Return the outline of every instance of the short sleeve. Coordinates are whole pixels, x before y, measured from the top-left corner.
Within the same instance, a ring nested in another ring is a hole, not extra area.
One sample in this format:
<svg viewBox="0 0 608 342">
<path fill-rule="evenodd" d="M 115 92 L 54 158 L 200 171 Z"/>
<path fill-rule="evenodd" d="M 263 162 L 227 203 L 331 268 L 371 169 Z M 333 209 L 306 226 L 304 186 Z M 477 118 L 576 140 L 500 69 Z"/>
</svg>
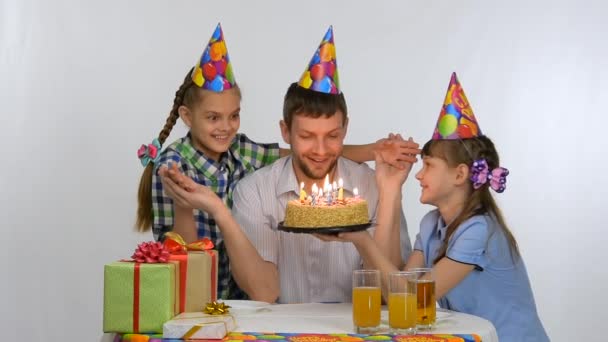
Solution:
<svg viewBox="0 0 608 342">
<path fill-rule="evenodd" d="M 233 195 L 233 201 L 232 214 L 262 258 L 267 261 L 278 264 L 278 247 L 279 243 L 278 238 L 278 233 L 270 228 L 270 222 L 263 213 L 262 202 L 258 190 L 256 190 L 252 182 L 240 181 L 235 188 Z"/>
<path fill-rule="evenodd" d="M 413 249 L 415 250 L 419 250 L 419 251 L 423 252 L 422 244 L 420 234 L 419 232 L 417 235 L 416 233 L 416 237 Z"/>
<path fill-rule="evenodd" d="M 429 243 L 433 234 L 436 230 L 438 223 L 439 218 L 439 214 L 438 210 L 433 210 L 424 215 L 420 222 L 420 227 L 419 231 L 416 235 L 416 239 L 414 245 L 414 250 L 418 250 L 426 254 L 430 253 L 430 251 L 426 250 Z"/>
<path fill-rule="evenodd" d="M 239 134 L 237 137 L 239 153 L 243 162 L 250 164 L 256 170 L 262 167 L 270 164 L 279 159 L 279 147 L 278 143 L 269 143 L 265 144 L 252 141 L 245 134 Z"/>
<path fill-rule="evenodd" d="M 447 257 L 455 261 L 468 264 L 476 265 L 484 269 L 487 265 L 486 249 L 490 235 L 489 225 L 483 216 L 476 216 L 464 222 L 454 233 L 450 240 L 446 253 Z"/>
</svg>

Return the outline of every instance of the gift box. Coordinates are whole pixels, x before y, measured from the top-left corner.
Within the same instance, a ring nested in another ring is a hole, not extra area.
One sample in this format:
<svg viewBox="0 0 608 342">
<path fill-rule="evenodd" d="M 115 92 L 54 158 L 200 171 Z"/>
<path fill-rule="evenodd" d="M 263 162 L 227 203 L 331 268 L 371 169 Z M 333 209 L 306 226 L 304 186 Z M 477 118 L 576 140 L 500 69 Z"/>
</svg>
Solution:
<svg viewBox="0 0 608 342">
<path fill-rule="evenodd" d="M 143 263 L 126 261 L 119 261 L 105 265 L 104 272 L 104 305 L 103 328 L 104 332 L 135 333 L 141 332 L 154 333 L 161 333 L 163 324 L 176 315 L 176 263 Z"/>
<path fill-rule="evenodd" d="M 190 244 L 185 244 L 184 240 L 177 234 L 173 232 L 169 232 L 165 234 L 164 245 L 170 253 L 169 260 L 174 261 L 179 263 L 177 274 L 179 278 L 178 299 L 177 298 L 178 313 L 203 311 L 206 303 L 217 300 L 217 274 L 218 262 L 217 251 L 212 250 L 213 244 L 209 239 L 205 238 L 194 242 Z"/>
<path fill-rule="evenodd" d="M 188 313 L 182 313 L 167 322 L 163 326 L 163 338 L 186 339 L 221 339 L 236 328 L 236 323 L 233 316 L 229 315 L 211 315 L 200 312 L 190 312 Z"/>
<path fill-rule="evenodd" d="M 216 251 L 211 250 L 203 252 L 188 252 L 185 254 L 172 254 L 168 260 L 179 262 L 179 266 L 177 274 L 179 278 L 178 299 L 178 313 L 202 311 L 206 303 L 217 299 L 217 270 L 218 260 Z"/>
</svg>

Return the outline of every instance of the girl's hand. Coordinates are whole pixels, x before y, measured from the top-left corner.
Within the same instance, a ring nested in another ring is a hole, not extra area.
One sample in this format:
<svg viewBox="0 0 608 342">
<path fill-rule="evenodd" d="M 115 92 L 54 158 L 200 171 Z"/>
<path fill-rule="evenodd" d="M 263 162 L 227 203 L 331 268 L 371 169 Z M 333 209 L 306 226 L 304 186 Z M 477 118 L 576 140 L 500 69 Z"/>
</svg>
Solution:
<svg viewBox="0 0 608 342">
<path fill-rule="evenodd" d="M 374 154 L 380 154 L 383 160 L 390 165 L 399 169 L 411 168 L 411 165 L 417 161 L 416 156 L 421 153 L 421 151 L 418 144 L 414 142 L 411 139 L 407 141 L 402 138 L 400 134 L 396 134 L 390 133 L 388 137 L 378 140 L 373 148 Z"/>
<path fill-rule="evenodd" d="M 379 190 L 400 189 L 411 170 L 412 166 L 417 160 L 416 154 L 420 153 L 419 145 L 413 141 L 411 137 L 406 141 L 398 134 L 394 135 L 390 134 L 387 144 L 398 144 L 404 146 L 408 146 L 407 149 L 411 152 L 415 153 L 409 157 L 411 161 L 404 162 L 404 168 L 398 168 L 393 166 L 386 160 L 383 153 L 379 152 L 375 152 L 376 162 L 376 179 Z"/>
<path fill-rule="evenodd" d="M 213 216 L 216 212 L 224 206 L 222 200 L 211 190 L 207 187 L 199 184 L 190 178 L 179 172 L 175 164 L 175 166 L 170 169 L 165 166 L 161 166 L 159 173 L 164 190 L 174 201 L 175 205 L 186 208 L 199 209 L 207 212 Z"/>
</svg>

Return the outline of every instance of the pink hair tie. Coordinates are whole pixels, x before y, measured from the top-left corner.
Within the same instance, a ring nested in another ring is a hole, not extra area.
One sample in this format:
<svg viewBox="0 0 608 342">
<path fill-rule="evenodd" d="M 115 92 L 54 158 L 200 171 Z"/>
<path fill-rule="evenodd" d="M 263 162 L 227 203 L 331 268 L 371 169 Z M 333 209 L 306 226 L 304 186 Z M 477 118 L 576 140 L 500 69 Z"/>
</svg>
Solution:
<svg viewBox="0 0 608 342">
<path fill-rule="evenodd" d="M 156 163 L 160 157 L 161 144 L 156 137 L 151 144 L 146 145 L 142 144 L 138 150 L 137 155 L 140 160 L 141 164 L 145 167 L 151 162 Z"/>
</svg>

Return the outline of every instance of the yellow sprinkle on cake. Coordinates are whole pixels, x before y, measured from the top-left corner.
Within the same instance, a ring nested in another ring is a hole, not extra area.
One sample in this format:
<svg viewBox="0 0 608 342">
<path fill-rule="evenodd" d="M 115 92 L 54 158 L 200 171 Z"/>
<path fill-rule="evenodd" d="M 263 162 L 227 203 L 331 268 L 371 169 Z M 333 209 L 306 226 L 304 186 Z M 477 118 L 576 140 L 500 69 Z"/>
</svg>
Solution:
<svg viewBox="0 0 608 342">
<path fill-rule="evenodd" d="M 310 201 L 293 200 L 288 202 L 285 215 L 284 226 L 288 227 L 303 228 L 311 228 L 340 227 L 364 224 L 369 223 L 368 208 L 367 201 L 359 198 L 348 198 L 345 200 L 337 201 L 328 205 L 322 200 L 316 205 L 311 205 Z"/>
</svg>

